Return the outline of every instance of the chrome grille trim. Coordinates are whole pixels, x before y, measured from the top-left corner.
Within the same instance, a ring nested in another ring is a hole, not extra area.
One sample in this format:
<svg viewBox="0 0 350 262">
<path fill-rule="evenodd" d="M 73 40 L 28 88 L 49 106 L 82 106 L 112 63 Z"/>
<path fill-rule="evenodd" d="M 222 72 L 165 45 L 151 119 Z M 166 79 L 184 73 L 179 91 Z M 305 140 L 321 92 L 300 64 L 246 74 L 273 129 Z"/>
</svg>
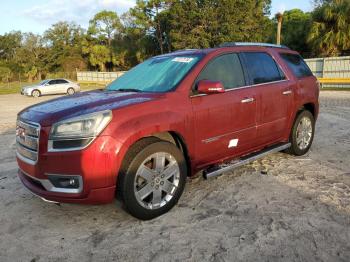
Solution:
<svg viewBox="0 0 350 262">
<path fill-rule="evenodd" d="M 26 129 L 28 135 L 35 137 L 39 137 L 40 127 L 40 125 L 36 123 L 30 122 L 31 123 L 25 122 L 18 120 L 17 122 L 17 126 L 20 126 Z"/>
<path fill-rule="evenodd" d="M 37 137 L 34 137 L 25 135 L 25 138 L 23 139 L 18 136 L 16 138 L 16 142 L 21 145 L 30 149 L 33 150 L 37 151 L 39 142 Z"/>
<path fill-rule="evenodd" d="M 24 122 L 18 119 L 17 123 L 16 134 L 16 155 L 23 161 L 31 165 L 35 165 L 38 159 L 39 143 L 40 129 L 40 125 L 36 123 L 28 122 Z"/>
</svg>

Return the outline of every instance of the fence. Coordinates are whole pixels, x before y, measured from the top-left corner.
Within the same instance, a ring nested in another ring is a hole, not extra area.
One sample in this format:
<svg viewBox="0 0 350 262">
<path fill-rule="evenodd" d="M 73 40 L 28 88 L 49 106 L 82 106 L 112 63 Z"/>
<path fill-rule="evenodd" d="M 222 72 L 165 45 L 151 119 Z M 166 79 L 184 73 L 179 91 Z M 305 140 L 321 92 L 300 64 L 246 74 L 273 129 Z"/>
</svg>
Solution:
<svg viewBox="0 0 350 262">
<path fill-rule="evenodd" d="M 77 72 L 77 81 L 83 83 L 102 83 L 104 84 L 109 83 L 111 82 L 125 73 L 124 71 L 121 71 L 117 72 Z"/>
<path fill-rule="evenodd" d="M 322 86 L 325 87 L 336 87 L 338 88 L 349 87 L 350 71 L 350 56 L 346 56 L 342 57 L 334 57 L 322 58 L 304 59 L 312 71 L 314 75 L 320 79 L 320 81 L 324 80 Z"/>
</svg>

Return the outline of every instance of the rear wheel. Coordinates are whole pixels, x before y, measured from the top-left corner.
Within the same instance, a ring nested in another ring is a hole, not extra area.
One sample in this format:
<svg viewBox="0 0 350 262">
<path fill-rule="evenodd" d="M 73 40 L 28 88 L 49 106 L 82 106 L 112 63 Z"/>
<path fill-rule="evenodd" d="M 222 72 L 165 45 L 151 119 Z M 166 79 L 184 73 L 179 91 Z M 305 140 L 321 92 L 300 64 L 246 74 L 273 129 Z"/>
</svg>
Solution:
<svg viewBox="0 0 350 262">
<path fill-rule="evenodd" d="M 37 98 L 38 96 L 39 98 L 41 94 L 39 90 L 33 90 L 32 92 L 32 96 Z"/>
<path fill-rule="evenodd" d="M 310 111 L 305 110 L 298 114 L 293 126 L 290 137 L 291 147 L 287 151 L 288 153 L 299 156 L 304 154 L 308 152 L 312 144 L 314 136 L 315 125 L 315 121 L 313 116 Z"/>
<path fill-rule="evenodd" d="M 160 140 L 156 138 L 147 138 L 137 143 L 129 150 L 118 178 L 118 189 L 126 208 L 130 214 L 140 219 L 146 220 L 154 218 L 163 214 L 170 210 L 178 201 L 183 191 L 185 185 L 187 174 L 186 162 L 182 153 L 176 146 L 171 143 Z"/>
<path fill-rule="evenodd" d="M 73 95 L 75 92 L 74 88 L 68 88 L 67 93 L 69 95 Z"/>
</svg>

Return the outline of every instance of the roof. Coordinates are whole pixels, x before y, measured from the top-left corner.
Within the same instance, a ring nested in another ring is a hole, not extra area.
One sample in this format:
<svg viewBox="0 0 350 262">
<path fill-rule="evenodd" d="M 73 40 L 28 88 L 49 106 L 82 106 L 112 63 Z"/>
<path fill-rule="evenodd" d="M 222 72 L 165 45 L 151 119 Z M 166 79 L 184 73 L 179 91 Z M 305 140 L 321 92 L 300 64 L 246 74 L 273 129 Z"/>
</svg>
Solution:
<svg viewBox="0 0 350 262">
<path fill-rule="evenodd" d="M 259 47 L 274 48 L 278 48 L 288 50 L 290 50 L 287 46 L 268 43 L 264 43 L 246 42 L 226 42 L 214 48 L 198 49 L 185 49 L 179 50 L 169 53 L 157 56 L 155 57 L 162 57 L 178 55 L 187 55 L 204 54 L 204 55 L 221 48 L 236 47 Z"/>
<path fill-rule="evenodd" d="M 221 44 L 217 47 L 228 47 L 245 46 L 256 46 L 263 47 L 276 48 L 289 49 L 288 47 L 284 45 L 280 45 L 268 43 L 249 42 L 248 42 L 226 42 Z"/>
</svg>

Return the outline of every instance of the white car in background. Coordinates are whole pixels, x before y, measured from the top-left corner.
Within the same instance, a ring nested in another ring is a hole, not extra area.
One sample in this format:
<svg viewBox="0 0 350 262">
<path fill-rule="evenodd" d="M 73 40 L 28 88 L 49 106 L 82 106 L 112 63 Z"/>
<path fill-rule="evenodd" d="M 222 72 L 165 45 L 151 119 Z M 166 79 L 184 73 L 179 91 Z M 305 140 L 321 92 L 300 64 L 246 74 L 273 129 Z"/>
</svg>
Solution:
<svg viewBox="0 0 350 262">
<path fill-rule="evenodd" d="M 37 84 L 29 86 L 23 87 L 20 94 L 29 96 L 38 97 L 42 95 L 61 94 L 65 94 L 72 95 L 75 93 L 80 91 L 80 87 L 79 84 L 78 84 L 66 79 L 46 79 L 48 80 L 44 80 Z"/>
</svg>

